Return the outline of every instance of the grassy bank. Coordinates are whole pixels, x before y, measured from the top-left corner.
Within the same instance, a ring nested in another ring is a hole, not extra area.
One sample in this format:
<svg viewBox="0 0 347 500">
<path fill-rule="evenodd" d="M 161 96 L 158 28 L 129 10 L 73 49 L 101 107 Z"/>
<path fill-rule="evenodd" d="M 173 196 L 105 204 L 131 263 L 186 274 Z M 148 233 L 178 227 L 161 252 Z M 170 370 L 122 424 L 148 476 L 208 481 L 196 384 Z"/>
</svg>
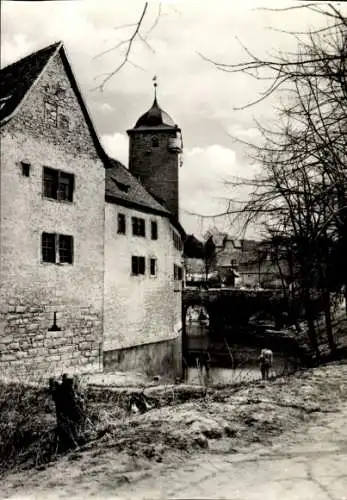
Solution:
<svg viewBox="0 0 347 500">
<path fill-rule="evenodd" d="M 234 386 L 215 388 L 182 385 L 172 386 L 156 386 L 143 389 L 88 387 L 84 392 L 88 413 L 87 444 L 68 456 L 81 456 L 87 453 L 104 453 L 111 449 L 113 453 L 126 454 L 130 459 L 161 462 L 169 460 L 173 453 L 183 455 L 197 449 L 206 449 L 219 440 L 230 443 L 231 449 L 266 440 L 297 424 L 329 405 L 337 403 L 339 397 L 347 397 L 347 387 L 340 379 L 344 372 L 347 381 L 347 364 L 341 363 L 306 371 L 300 371 L 289 377 L 279 377 L 266 383 L 258 382 L 240 383 Z M 55 446 L 55 408 L 46 388 L 1 384 L 0 389 L 0 451 L 2 476 L 12 470 L 41 468 L 58 459 Z M 145 394 L 149 410 L 142 414 L 134 414 L 128 410 L 132 394 Z"/>
</svg>

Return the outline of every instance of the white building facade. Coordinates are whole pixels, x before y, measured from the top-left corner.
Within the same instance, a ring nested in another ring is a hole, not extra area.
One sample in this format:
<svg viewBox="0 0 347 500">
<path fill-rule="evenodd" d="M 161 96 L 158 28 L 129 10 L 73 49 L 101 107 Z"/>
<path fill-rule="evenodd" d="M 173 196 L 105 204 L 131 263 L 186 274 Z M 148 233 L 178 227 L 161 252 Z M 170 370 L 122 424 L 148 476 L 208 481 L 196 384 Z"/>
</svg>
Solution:
<svg viewBox="0 0 347 500">
<path fill-rule="evenodd" d="M 62 44 L 57 43 L 33 54 L 3 69 L 0 102 L 1 137 L 0 258 L 0 366 L 2 373 L 14 374 L 39 372 L 45 374 L 110 370 L 132 370 L 177 375 L 181 365 L 181 317 L 182 239 L 185 234 L 178 221 L 178 171 L 180 158 L 179 129 L 158 105 L 157 100 L 130 133 L 130 170 L 107 156 L 100 144 Z"/>
</svg>

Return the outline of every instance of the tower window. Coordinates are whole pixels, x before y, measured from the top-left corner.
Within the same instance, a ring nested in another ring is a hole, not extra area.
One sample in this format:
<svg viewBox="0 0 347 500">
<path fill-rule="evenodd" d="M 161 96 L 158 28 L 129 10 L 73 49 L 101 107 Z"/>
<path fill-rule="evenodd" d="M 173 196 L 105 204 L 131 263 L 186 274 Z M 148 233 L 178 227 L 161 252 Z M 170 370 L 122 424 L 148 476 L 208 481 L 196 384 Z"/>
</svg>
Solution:
<svg viewBox="0 0 347 500">
<path fill-rule="evenodd" d="M 22 171 L 22 175 L 28 177 L 30 176 L 30 164 L 25 162 L 21 162 Z"/>
<path fill-rule="evenodd" d="M 144 275 L 145 273 L 145 257 L 141 256 L 132 256 L 131 264 L 132 266 L 132 275 Z"/>
<path fill-rule="evenodd" d="M 133 235 L 138 236 L 145 237 L 145 220 L 141 218 L 133 217 L 132 218 L 132 231 Z"/>
<path fill-rule="evenodd" d="M 156 221 L 151 221 L 151 239 L 153 240 L 157 240 L 158 238 L 158 225 Z"/>
<path fill-rule="evenodd" d="M 158 137 L 154 136 L 152 138 L 152 147 L 159 147 L 159 141 Z"/>
<path fill-rule="evenodd" d="M 125 214 L 119 213 L 118 216 L 118 231 L 117 229 L 118 234 L 125 234 L 126 232 L 126 221 Z"/>
</svg>

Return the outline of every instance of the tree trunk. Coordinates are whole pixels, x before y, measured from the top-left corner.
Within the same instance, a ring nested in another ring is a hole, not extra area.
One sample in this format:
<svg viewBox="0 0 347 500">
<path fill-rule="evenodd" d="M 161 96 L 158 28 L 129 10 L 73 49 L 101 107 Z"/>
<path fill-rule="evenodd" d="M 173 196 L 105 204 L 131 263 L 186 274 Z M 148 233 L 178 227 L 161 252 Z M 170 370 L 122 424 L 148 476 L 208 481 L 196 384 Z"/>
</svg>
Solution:
<svg viewBox="0 0 347 500">
<path fill-rule="evenodd" d="M 308 336 L 311 347 L 316 357 L 316 360 L 319 361 L 320 359 L 320 353 L 318 344 L 317 337 L 312 311 L 311 300 L 309 290 L 305 288 L 303 300 L 305 309 L 305 314 L 308 325 Z"/>
<path fill-rule="evenodd" d="M 330 261 L 329 245 L 326 232 L 325 234 L 324 245 L 324 253 L 322 261 L 320 270 L 322 287 L 322 295 L 323 307 L 325 319 L 326 332 L 329 346 L 331 353 L 335 353 L 336 347 L 333 334 L 331 318 L 331 304 L 329 286 L 330 281 L 329 278 L 329 259 Z"/>
<path fill-rule="evenodd" d="M 331 307 L 330 294 L 328 288 L 324 287 L 322 295 L 323 300 L 323 304 L 325 319 L 326 330 L 329 347 L 331 352 L 334 353 L 336 349 L 335 341 L 334 339 L 332 327 L 331 314 Z"/>
<path fill-rule="evenodd" d="M 68 378 L 64 373 L 61 384 L 52 377 L 49 381 L 50 392 L 56 408 L 56 415 L 57 425 L 56 429 L 57 441 L 57 449 L 61 452 L 66 451 L 84 443 L 85 441 L 85 428 L 86 414 L 84 404 L 82 399 L 76 390 L 73 378 Z"/>
</svg>

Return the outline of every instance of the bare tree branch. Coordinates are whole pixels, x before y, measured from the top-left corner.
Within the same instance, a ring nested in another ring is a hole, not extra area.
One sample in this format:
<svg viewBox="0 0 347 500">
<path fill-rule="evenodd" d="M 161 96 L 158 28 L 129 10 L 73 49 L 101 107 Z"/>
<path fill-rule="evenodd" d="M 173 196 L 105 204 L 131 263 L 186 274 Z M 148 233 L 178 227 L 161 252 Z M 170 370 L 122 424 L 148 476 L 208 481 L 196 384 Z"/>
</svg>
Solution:
<svg viewBox="0 0 347 500">
<path fill-rule="evenodd" d="M 110 49 L 103 52 L 95 57 L 99 57 L 119 48 L 124 45 L 127 45 L 126 51 L 123 59 L 119 65 L 105 76 L 102 82 L 95 88 L 101 91 L 103 90 L 106 83 L 117 73 L 122 69 L 129 60 L 129 57 L 134 43 L 137 37 L 141 39 L 144 42 L 150 47 L 150 45 L 143 38 L 140 33 L 140 29 L 144 20 L 147 11 L 148 5 L 148 0 L 145 3 L 138 22 L 134 24 L 135 28 L 131 36 L 126 40 L 120 42 Z"/>
</svg>

